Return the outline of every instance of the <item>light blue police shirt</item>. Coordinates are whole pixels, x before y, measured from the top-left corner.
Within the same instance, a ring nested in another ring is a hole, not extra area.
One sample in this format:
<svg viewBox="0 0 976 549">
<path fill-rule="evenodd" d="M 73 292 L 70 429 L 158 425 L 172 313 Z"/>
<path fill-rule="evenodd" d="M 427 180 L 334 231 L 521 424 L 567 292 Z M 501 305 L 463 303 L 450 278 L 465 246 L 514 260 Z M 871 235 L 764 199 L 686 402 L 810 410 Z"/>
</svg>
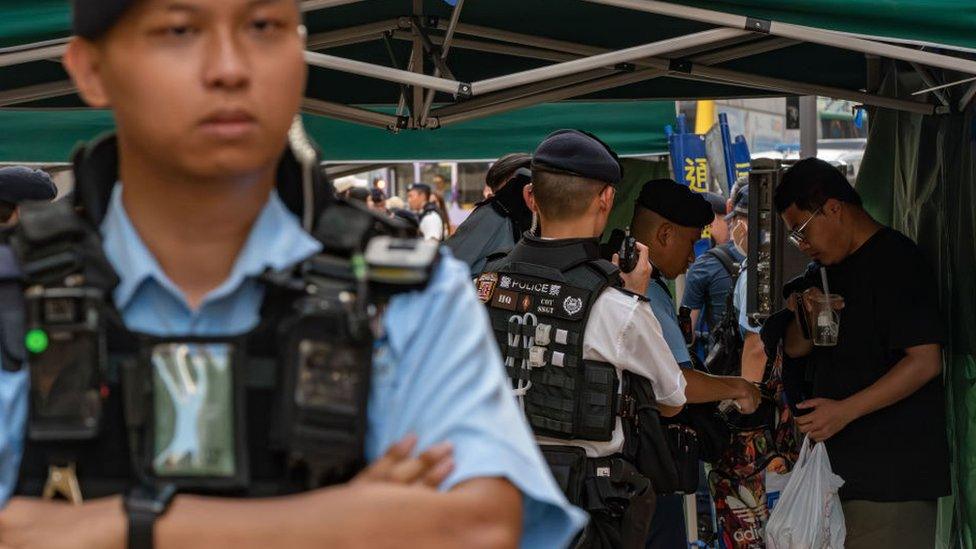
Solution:
<svg viewBox="0 0 976 549">
<path fill-rule="evenodd" d="M 747 299 L 747 283 L 748 275 L 746 262 L 743 261 L 741 267 L 741 273 L 737 280 L 733 299 L 733 303 L 737 311 L 739 328 L 743 337 L 750 333 L 760 334 L 761 326 L 753 326 L 748 322 L 746 309 Z"/>
<path fill-rule="evenodd" d="M 369 426 L 366 444 L 367 459 L 372 460 L 410 432 L 419 436 L 419 449 L 444 441 L 453 443 L 455 470 L 440 488 L 447 489 L 475 477 L 507 478 L 524 496 L 523 547 L 564 547 L 586 523 L 586 514 L 568 503 L 551 475 L 510 392 L 498 351 L 489 331 L 487 313 L 476 298 L 468 276 L 468 267 L 446 252 L 427 289 L 398 296 L 390 301 L 384 320 L 385 335 L 378 341 L 374 355 L 374 374 L 368 408 Z M 121 200 L 122 185 L 117 185 L 101 228 L 105 252 L 121 280 L 114 293 L 115 302 L 129 330 L 158 335 L 188 334 L 204 336 L 241 334 L 257 326 L 263 291 L 257 277 L 268 269 L 286 269 L 318 251 L 321 245 L 304 231 L 274 192 L 257 219 L 228 279 L 206 296 L 197 310 L 193 310 L 145 246 L 127 216 Z M 16 482 L 27 412 L 27 373 L 0 372 L 0 506 L 8 500 Z"/>
<path fill-rule="evenodd" d="M 653 279 L 649 283 L 646 296 L 650 303 L 653 312 L 661 326 L 663 336 L 679 366 L 683 368 L 689 368 L 693 367 L 688 349 L 678 321 L 673 299 L 669 292 Z"/>
</svg>

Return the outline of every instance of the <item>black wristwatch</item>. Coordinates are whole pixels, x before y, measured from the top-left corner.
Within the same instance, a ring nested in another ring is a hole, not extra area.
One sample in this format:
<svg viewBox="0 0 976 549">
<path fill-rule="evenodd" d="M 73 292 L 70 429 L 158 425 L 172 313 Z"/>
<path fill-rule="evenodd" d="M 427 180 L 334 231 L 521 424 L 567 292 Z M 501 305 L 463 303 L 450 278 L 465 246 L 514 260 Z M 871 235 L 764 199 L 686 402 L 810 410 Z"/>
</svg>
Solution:
<svg viewBox="0 0 976 549">
<path fill-rule="evenodd" d="M 172 484 L 165 484 L 160 486 L 137 485 L 131 489 L 124 499 L 124 506 L 128 519 L 127 549 L 153 549 L 153 532 L 156 519 L 164 514 L 176 493 L 176 487 Z"/>
</svg>

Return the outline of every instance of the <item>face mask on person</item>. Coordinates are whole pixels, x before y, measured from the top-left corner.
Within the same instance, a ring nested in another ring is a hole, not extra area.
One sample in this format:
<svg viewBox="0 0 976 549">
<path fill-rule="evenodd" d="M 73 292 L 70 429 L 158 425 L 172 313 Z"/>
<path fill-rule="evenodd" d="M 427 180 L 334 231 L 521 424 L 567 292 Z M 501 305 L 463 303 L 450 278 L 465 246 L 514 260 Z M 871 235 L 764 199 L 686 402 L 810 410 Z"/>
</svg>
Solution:
<svg viewBox="0 0 976 549">
<path fill-rule="evenodd" d="M 736 220 L 731 231 L 731 235 L 734 247 L 738 252 L 744 256 L 747 256 L 748 236 L 748 223 L 744 220 Z"/>
</svg>

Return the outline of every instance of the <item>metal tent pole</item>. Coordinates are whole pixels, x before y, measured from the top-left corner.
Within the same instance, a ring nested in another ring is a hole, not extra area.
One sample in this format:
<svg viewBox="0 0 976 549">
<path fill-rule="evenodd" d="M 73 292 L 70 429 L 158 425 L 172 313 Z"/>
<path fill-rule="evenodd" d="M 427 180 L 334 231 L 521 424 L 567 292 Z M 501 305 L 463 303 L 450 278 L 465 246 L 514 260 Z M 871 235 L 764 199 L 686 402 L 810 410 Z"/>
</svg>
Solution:
<svg viewBox="0 0 976 549">
<path fill-rule="evenodd" d="M 475 82 L 471 83 L 471 93 L 475 96 L 558 77 L 583 72 L 594 69 L 633 61 L 695 46 L 724 40 L 747 33 L 748 31 L 724 28 L 700 32 L 685 36 L 674 38 L 585 58 Z"/>
<path fill-rule="evenodd" d="M 808 95 L 799 97 L 800 146 L 800 158 L 808 158 L 817 156 L 817 143 L 819 135 L 819 118 L 817 108 L 817 96 L 813 95 Z"/>
<path fill-rule="evenodd" d="M 961 112 L 966 109 L 976 93 L 976 82 L 973 82 L 968 88 L 966 92 L 963 95 L 958 104 L 958 110 Z"/>
<path fill-rule="evenodd" d="M 463 6 L 465 0 L 457 0 L 455 5 L 444 37 L 441 46 L 440 64 L 446 65 L 446 61 L 449 53 Z M 419 118 L 419 125 L 422 127 L 426 126 L 427 121 L 433 102 L 436 92 L 428 89 Z M 440 76 L 442 71 L 441 66 L 436 66 L 434 72 L 434 76 Z"/>
<path fill-rule="evenodd" d="M 585 0 L 590 2 L 604 5 L 698 21 L 726 27 L 764 32 L 778 36 L 907 61 L 947 69 L 976 74 L 976 61 L 949 56 L 858 38 L 842 33 L 787 23 L 753 18 L 654 0 Z"/>
<path fill-rule="evenodd" d="M 329 8 L 361 2 L 363 0 L 303 0 L 300 5 L 300 11 L 305 13 L 317 10 Z"/>
<path fill-rule="evenodd" d="M 660 75 L 666 72 L 656 69 L 647 69 L 610 76 L 603 79 L 587 82 L 580 85 L 566 87 L 513 100 L 505 103 L 495 104 L 450 115 L 439 119 L 439 124 L 442 126 L 518 109 L 524 107 L 546 102 L 562 100 L 581 95 L 585 95 L 649 79 Z M 432 114 L 437 115 L 438 111 L 434 110 Z"/>
<path fill-rule="evenodd" d="M 67 43 L 65 43 L 35 47 L 19 48 L 8 53 L 0 53 L 0 67 L 28 63 L 47 59 L 56 58 L 63 56 L 67 48 Z"/>
<path fill-rule="evenodd" d="M 69 95 L 77 91 L 70 79 L 61 81 L 29 86 L 11 90 L 0 92 L 0 107 L 3 107 L 38 100 Z"/>
<path fill-rule="evenodd" d="M 307 43 L 307 49 L 314 50 L 320 50 L 343 45 L 353 44 L 380 38 L 385 33 L 400 28 L 399 19 L 390 19 L 382 21 L 319 33 L 309 36 Z"/>
<path fill-rule="evenodd" d="M 433 89 L 454 95 L 466 95 L 468 85 L 452 80 L 392 68 L 310 51 L 306 51 L 304 55 L 307 63 L 311 65 L 340 71 L 414 86 L 418 89 L 423 88 Z"/>
<path fill-rule="evenodd" d="M 302 104 L 302 110 L 311 114 L 315 114 L 385 129 L 392 129 L 396 127 L 397 120 L 395 116 L 336 103 L 315 99 L 305 98 Z"/>
</svg>

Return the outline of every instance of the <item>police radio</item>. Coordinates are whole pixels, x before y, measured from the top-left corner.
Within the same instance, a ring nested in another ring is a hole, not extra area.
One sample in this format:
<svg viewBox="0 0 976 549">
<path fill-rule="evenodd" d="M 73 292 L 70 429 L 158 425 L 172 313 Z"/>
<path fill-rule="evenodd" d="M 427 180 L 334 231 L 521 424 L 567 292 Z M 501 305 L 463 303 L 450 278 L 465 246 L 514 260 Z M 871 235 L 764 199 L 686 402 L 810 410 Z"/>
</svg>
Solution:
<svg viewBox="0 0 976 549">
<path fill-rule="evenodd" d="M 44 288 L 36 285 L 25 292 L 25 346 L 31 379 L 28 436 L 33 440 L 81 440 L 94 438 L 98 434 L 100 421 L 104 388 L 102 382 L 103 361 L 106 356 L 105 340 L 101 326 L 102 292 L 98 289 L 82 287 Z"/>
<path fill-rule="evenodd" d="M 618 254 L 618 266 L 623 273 L 631 273 L 636 267 L 639 256 L 636 244 L 636 238 L 627 234 L 623 229 L 614 229 L 611 233 L 609 240 L 602 247 L 602 254 L 607 261 L 611 260 L 614 254 Z"/>
</svg>

